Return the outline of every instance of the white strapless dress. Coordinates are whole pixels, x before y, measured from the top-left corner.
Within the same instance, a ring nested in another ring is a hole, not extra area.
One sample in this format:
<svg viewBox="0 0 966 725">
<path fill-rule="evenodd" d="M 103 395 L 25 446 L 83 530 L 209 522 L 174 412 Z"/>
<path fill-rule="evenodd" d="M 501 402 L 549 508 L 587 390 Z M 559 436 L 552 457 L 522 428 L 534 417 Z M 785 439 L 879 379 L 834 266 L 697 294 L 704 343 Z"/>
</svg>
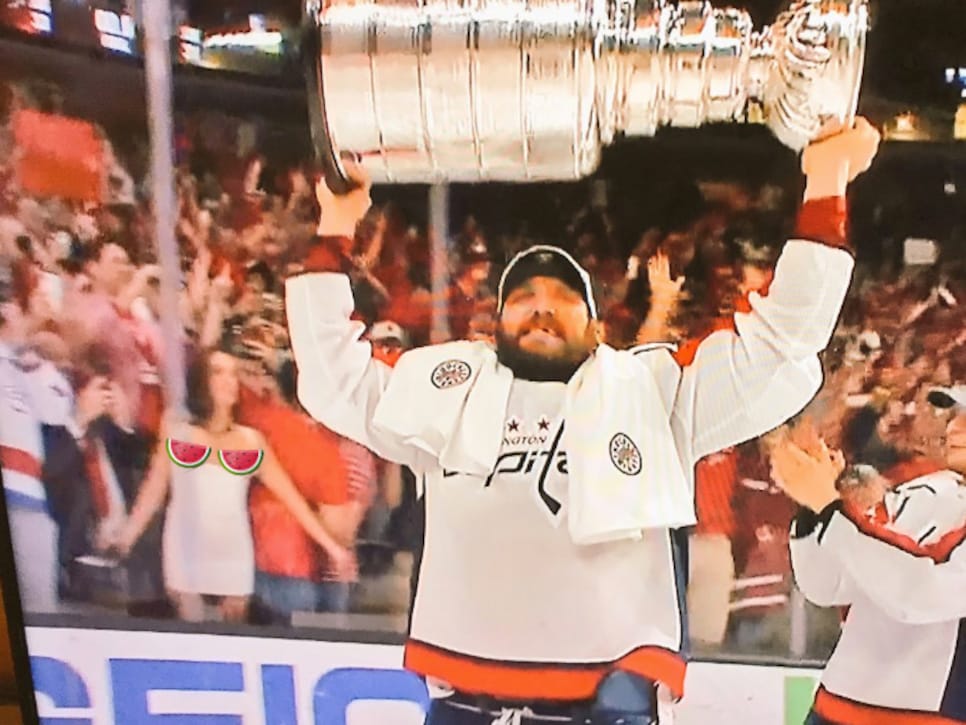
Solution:
<svg viewBox="0 0 966 725">
<path fill-rule="evenodd" d="M 179 592 L 227 596 L 249 596 L 254 591 L 254 546 L 248 506 L 248 496 L 252 475 L 241 476 L 230 473 L 219 466 L 207 463 L 196 468 L 185 468 L 172 463 L 171 474 L 170 498 L 166 513 L 163 541 L 163 566 L 166 588 Z"/>
</svg>

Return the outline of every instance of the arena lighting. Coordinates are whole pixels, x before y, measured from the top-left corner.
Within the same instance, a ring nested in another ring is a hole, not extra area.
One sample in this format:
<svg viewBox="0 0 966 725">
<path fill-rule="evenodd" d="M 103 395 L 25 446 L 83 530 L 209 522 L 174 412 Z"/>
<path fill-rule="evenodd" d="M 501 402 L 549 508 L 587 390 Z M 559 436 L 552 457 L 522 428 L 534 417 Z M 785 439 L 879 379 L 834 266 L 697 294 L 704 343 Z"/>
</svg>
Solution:
<svg viewBox="0 0 966 725">
<path fill-rule="evenodd" d="M 189 63 L 197 64 L 201 63 L 202 58 L 203 32 L 198 28 L 186 25 L 180 25 L 178 34 L 179 40 L 179 52 L 182 61 Z"/>
<path fill-rule="evenodd" d="M 896 131 L 902 133 L 909 133 L 915 130 L 915 118 L 912 114 L 907 112 L 896 117 Z"/>
<path fill-rule="evenodd" d="M 29 0 L 28 5 L 30 11 L 31 23 L 33 28 L 37 33 L 44 34 L 50 34 L 52 31 L 52 9 L 50 0 Z"/>
<path fill-rule="evenodd" d="M 954 139 L 959 140 L 966 140 L 966 103 L 959 104 L 959 106 L 955 115 L 954 124 Z"/>
<path fill-rule="evenodd" d="M 208 48 L 229 47 L 245 47 L 277 52 L 280 48 L 283 38 L 282 33 L 275 31 L 248 31 L 244 32 L 216 34 L 204 39 L 204 47 Z"/>
<path fill-rule="evenodd" d="M 949 67 L 945 68 L 945 80 L 946 84 L 959 89 L 960 98 L 966 99 L 966 67 Z"/>
<path fill-rule="evenodd" d="M 221 48 L 225 47 L 250 48 L 272 53 L 280 53 L 283 36 L 281 32 L 268 30 L 264 15 L 251 14 L 249 18 L 249 29 L 244 31 L 214 34 L 204 39 L 203 45 L 207 48 Z"/>
<path fill-rule="evenodd" d="M 95 27 L 99 33 L 101 46 L 106 49 L 126 54 L 134 54 L 133 43 L 136 36 L 134 20 L 129 14 L 119 14 L 106 10 L 97 8 L 93 14 Z"/>
</svg>

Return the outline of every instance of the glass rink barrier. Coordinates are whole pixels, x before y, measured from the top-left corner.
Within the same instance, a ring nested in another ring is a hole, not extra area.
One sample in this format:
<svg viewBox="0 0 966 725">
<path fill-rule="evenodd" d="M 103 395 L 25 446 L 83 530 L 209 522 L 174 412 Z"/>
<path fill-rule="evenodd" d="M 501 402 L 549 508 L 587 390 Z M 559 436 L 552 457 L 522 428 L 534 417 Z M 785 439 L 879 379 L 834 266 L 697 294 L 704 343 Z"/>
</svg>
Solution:
<svg viewBox="0 0 966 725">
<path fill-rule="evenodd" d="M 957 12 L 935 1 L 915 12 L 861 2 L 552 2 L 252 4 L 251 13 L 225 3 L 0 0 L 0 566 L 14 672 L 0 688 L 27 721 L 58 725 L 528 725 L 532 722 L 719 725 L 966 723 L 964 412 L 966 408 L 966 167 Z"/>
</svg>

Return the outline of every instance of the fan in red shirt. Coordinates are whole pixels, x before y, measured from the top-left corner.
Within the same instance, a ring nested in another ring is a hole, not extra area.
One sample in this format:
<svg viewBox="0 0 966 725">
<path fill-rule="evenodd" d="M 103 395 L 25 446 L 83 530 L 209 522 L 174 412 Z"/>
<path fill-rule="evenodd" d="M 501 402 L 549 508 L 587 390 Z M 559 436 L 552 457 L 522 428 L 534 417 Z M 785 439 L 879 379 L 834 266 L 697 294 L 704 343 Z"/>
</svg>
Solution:
<svg viewBox="0 0 966 725">
<path fill-rule="evenodd" d="M 255 595 L 272 619 L 287 624 L 295 611 L 325 611 L 343 605 L 342 588 L 326 581 L 327 568 L 323 554 L 277 497 L 262 485 L 252 487 L 249 503 L 255 548 L 256 578 Z M 289 406 L 275 393 L 260 394 L 247 387 L 241 387 L 239 422 L 257 428 L 266 438 L 301 495 L 318 510 L 326 527 L 346 545 L 343 523 L 349 498 L 347 470 L 339 449 L 339 437 L 301 411 Z"/>
<path fill-rule="evenodd" d="M 466 339 L 469 335 L 471 322 L 477 311 L 478 302 L 488 296 L 486 285 L 491 269 L 487 247 L 482 240 L 478 238 L 462 256 L 460 270 L 446 291 L 446 300 L 451 339 L 456 340 Z"/>
</svg>

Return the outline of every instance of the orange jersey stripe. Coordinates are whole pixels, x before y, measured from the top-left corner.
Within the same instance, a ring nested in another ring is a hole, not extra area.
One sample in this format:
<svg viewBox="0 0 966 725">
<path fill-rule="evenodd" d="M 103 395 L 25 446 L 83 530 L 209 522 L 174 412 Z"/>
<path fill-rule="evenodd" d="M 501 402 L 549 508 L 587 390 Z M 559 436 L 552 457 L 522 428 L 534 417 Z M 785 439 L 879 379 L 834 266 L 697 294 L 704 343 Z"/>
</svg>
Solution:
<svg viewBox="0 0 966 725">
<path fill-rule="evenodd" d="M 42 478 L 42 467 L 40 461 L 34 456 L 28 452 L 20 449 L 0 445 L 0 464 L 5 469 L 23 474 L 38 479 Z"/>
<path fill-rule="evenodd" d="M 927 545 L 925 549 L 932 558 L 939 563 L 943 563 L 948 562 L 955 550 L 962 545 L 966 544 L 966 526 L 962 528 L 950 531 L 934 544 Z"/>
<path fill-rule="evenodd" d="M 613 663 L 575 664 L 510 663 L 480 659 L 447 651 L 418 641 L 410 640 L 406 645 L 404 663 L 406 668 L 419 674 L 440 679 L 459 691 L 469 694 L 477 694 L 515 701 L 549 700 L 558 701 L 584 700 L 593 697 L 599 684 L 608 673 L 616 669 L 632 672 L 667 685 L 677 697 L 682 696 L 686 669 L 686 664 L 677 653 L 658 647 L 640 647 Z"/>
<path fill-rule="evenodd" d="M 822 717 L 840 725 L 962 725 L 961 721 L 946 717 L 940 714 L 877 707 L 856 702 L 833 694 L 821 687 L 816 696 L 814 709 Z"/>
</svg>

